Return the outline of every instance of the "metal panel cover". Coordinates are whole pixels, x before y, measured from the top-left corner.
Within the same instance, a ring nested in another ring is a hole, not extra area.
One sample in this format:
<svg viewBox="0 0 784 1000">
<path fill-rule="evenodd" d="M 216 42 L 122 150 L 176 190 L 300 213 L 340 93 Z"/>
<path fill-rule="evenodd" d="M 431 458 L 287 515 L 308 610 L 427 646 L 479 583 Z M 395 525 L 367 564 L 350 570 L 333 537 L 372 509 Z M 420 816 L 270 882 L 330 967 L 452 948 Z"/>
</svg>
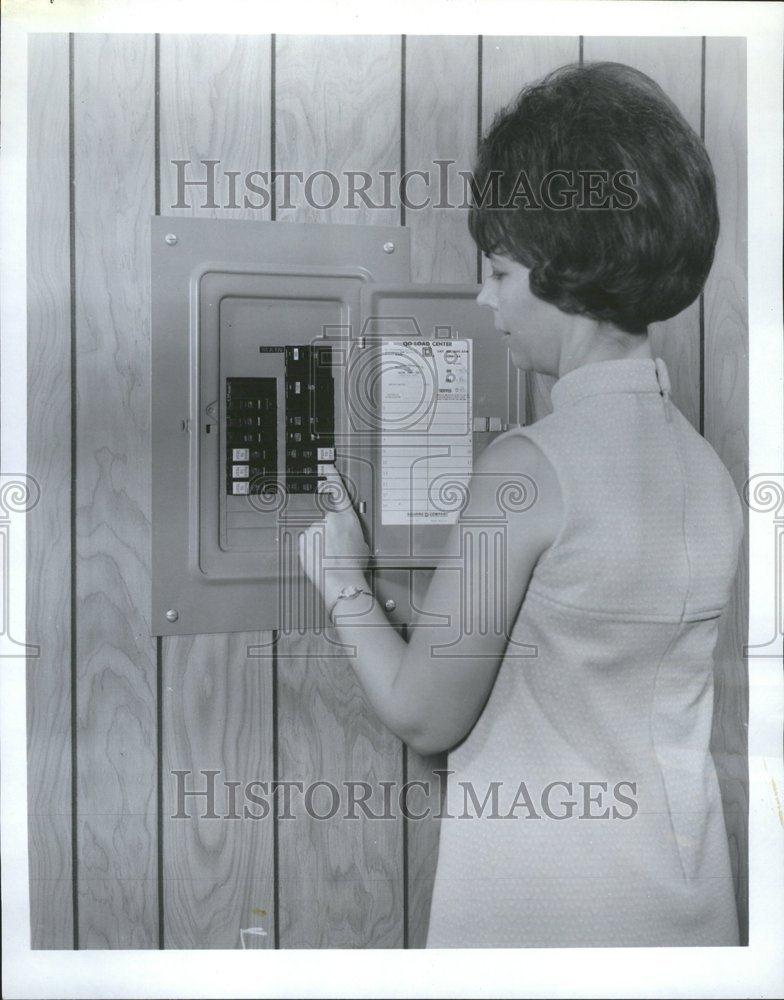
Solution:
<svg viewBox="0 0 784 1000">
<path fill-rule="evenodd" d="M 281 377 L 261 361 L 260 345 L 308 344 L 322 337 L 349 338 L 359 319 L 361 288 L 372 281 L 403 282 L 409 278 L 409 232 L 397 227 L 277 223 L 154 217 L 151 221 L 152 543 L 152 631 L 160 635 L 235 631 L 278 627 L 281 618 L 279 575 L 297 569 L 290 535 L 275 528 L 267 510 L 228 511 L 220 430 L 226 418 L 222 381 L 234 374 Z M 316 509 L 311 498 L 297 498 L 306 523 Z M 229 367 L 250 359 L 253 347 L 257 350 L 250 372 L 228 371 Z M 249 537 L 259 536 L 247 549 L 240 543 Z M 259 530 L 265 518 L 273 533 Z M 251 527 L 242 526 L 242 517 L 251 518 Z M 261 318 L 254 330 L 253 311 Z M 226 534 L 228 514 L 234 518 Z"/>
</svg>

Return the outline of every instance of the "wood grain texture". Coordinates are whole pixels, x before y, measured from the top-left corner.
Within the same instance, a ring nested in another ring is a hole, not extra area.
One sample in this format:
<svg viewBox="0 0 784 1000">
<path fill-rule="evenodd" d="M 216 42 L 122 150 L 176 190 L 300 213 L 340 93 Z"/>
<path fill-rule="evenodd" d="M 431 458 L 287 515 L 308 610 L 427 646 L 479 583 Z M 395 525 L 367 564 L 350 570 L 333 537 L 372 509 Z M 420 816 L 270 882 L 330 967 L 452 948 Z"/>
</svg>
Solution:
<svg viewBox="0 0 784 1000">
<path fill-rule="evenodd" d="M 705 96 L 705 139 L 717 179 L 721 228 L 714 266 L 705 290 L 705 435 L 729 470 L 741 497 L 748 474 L 748 379 L 746 74 L 745 39 L 709 37 L 706 41 Z M 739 563 L 732 600 L 721 621 L 716 652 L 716 699 L 712 744 L 721 786 L 732 859 L 738 886 L 738 910 L 744 941 L 748 932 L 748 761 L 747 757 L 748 677 L 743 651 L 748 627 L 748 583 L 749 561 L 747 530 Z M 744 505 L 747 529 L 749 513 Z"/>
<path fill-rule="evenodd" d="M 701 121 L 701 85 L 702 45 L 700 37 L 585 37 L 583 50 L 585 61 L 612 61 L 626 64 L 650 76 L 672 100 L 699 136 Z M 671 381 L 673 401 L 696 429 L 700 430 L 700 316 L 698 300 L 678 315 L 662 323 L 653 324 L 649 330 L 652 353 L 665 361 Z"/>
<path fill-rule="evenodd" d="M 279 781 L 309 784 L 328 781 L 337 788 L 341 799 L 338 813 L 330 819 L 316 819 L 306 813 L 302 791 L 292 793 L 291 818 L 279 818 L 279 940 L 282 948 L 395 948 L 403 945 L 403 837 L 396 802 L 402 779 L 402 743 L 376 719 L 346 657 L 338 656 L 323 636 L 311 631 L 297 640 L 282 635 L 279 646 L 278 683 Z M 384 813 L 383 781 L 392 783 L 392 819 L 372 819 L 355 809 L 355 819 L 348 818 L 348 782 L 367 782 L 372 792 L 367 805 L 376 815 Z M 329 789 L 323 786 L 313 796 L 314 811 L 327 815 L 331 805 Z"/>
<path fill-rule="evenodd" d="M 432 204 L 424 209 L 406 211 L 406 225 L 411 231 L 411 277 L 414 282 L 475 283 L 477 250 L 468 230 L 466 208 L 435 208 L 441 194 L 455 206 L 462 202 L 463 190 L 458 171 L 471 171 L 476 151 L 478 88 L 478 38 L 470 36 L 406 36 L 406 76 L 405 130 L 406 170 L 430 171 Z M 439 842 L 439 781 L 435 771 L 446 767 L 446 754 L 423 756 L 406 747 L 406 780 L 425 782 L 431 793 L 411 792 L 411 811 L 422 814 L 428 806 L 431 814 L 425 819 L 406 819 L 408 872 L 407 945 L 411 948 L 425 947 Z M 438 159 L 454 161 L 448 168 L 448 186 L 440 184 Z M 421 587 L 426 587 L 433 573 L 422 571 L 414 574 L 421 600 Z"/>
<path fill-rule="evenodd" d="M 170 773 L 176 769 L 193 771 L 200 788 L 207 783 L 200 770 L 219 770 L 215 780 L 224 797 L 222 781 L 270 781 L 274 778 L 271 632 L 177 638 L 163 642 L 164 697 L 161 716 L 165 762 L 163 830 L 164 942 L 166 948 L 240 948 L 240 928 L 261 924 L 269 935 L 262 940 L 266 947 L 274 946 L 274 818 L 234 820 L 176 820 L 176 781 Z M 228 208 L 229 190 L 224 171 L 239 171 L 236 203 L 243 204 L 242 178 L 252 171 L 269 171 L 271 162 L 270 122 L 271 40 L 269 36 L 163 35 L 160 41 L 161 125 L 161 214 L 221 218 L 269 219 L 270 209 Z M 178 197 L 173 159 L 218 160 L 215 208 L 203 207 L 203 189 L 193 189 L 190 209 L 172 209 Z M 246 649 L 259 646 L 258 654 L 249 660 Z"/>
<path fill-rule="evenodd" d="M 69 584 L 71 553 L 70 522 L 71 504 L 70 377 L 69 92 L 69 47 L 67 34 L 29 36 L 27 256 L 28 292 L 28 422 L 27 469 L 41 487 L 40 500 L 27 516 L 27 640 L 40 646 L 40 657 L 28 660 L 27 687 L 29 856 L 30 869 L 31 947 L 64 949 L 73 948 L 71 801 L 71 693 L 70 689 L 71 595 Z"/>
<path fill-rule="evenodd" d="M 401 42 L 396 36 L 277 36 L 276 41 L 276 105 L 277 169 L 304 172 L 362 170 L 379 183 L 379 170 L 398 171 L 400 163 Z M 281 947 L 401 947 L 404 937 L 402 820 L 342 819 L 319 820 L 305 815 L 301 802 L 297 819 L 279 819 L 279 934 Z M 338 655 L 318 632 L 282 632 L 278 646 L 278 686 L 279 778 L 286 781 L 329 781 L 340 788 L 343 781 L 370 781 L 375 803 L 383 791 L 376 786 L 382 781 L 401 782 L 403 746 L 374 716 L 346 658 Z M 294 188 L 289 209 L 278 202 L 279 220 L 395 225 L 399 209 L 333 208 L 319 212 L 307 204 Z M 313 190 L 323 203 L 326 199 L 316 185 Z"/>
<path fill-rule="evenodd" d="M 579 37 L 559 36 L 524 37 L 486 36 L 483 41 L 482 86 L 482 133 L 486 134 L 495 115 L 515 97 L 523 87 L 562 65 L 578 61 L 579 54 Z M 527 371 L 520 381 L 525 388 L 525 398 L 522 411 L 525 415 L 525 423 L 531 423 L 551 412 L 550 390 L 555 381 L 553 377 Z"/>
<path fill-rule="evenodd" d="M 165 944 L 167 948 L 239 948 L 241 928 L 261 926 L 268 932 L 263 944 L 271 948 L 274 941 L 274 819 L 271 804 L 273 714 L 270 633 L 262 632 L 164 638 L 163 643 L 163 763 L 164 795 L 163 830 Z M 214 810 L 208 811 L 206 796 L 181 798 L 184 790 L 205 791 L 214 786 Z M 251 782 L 266 782 L 249 790 L 268 804 L 266 809 L 243 794 Z M 238 782 L 232 803 L 226 783 Z M 217 772 L 212 779 L 202 771 Z M 172 818 L 185 812 L 189 818 Z M 190 772 L 178 777 L 174 771 Z"/>
<path fill-rule="evenodd" d="M 400 143 L 401 42 L 399 36 L 303 36 L 276 35 L 276 171 L 301 171 L 304 180 L 292 179 L 290 198 L 285 200 L 282 181 L 277 189 L 277 219 L 301 222 L 326 222 L 393 225 L 400 221 L 395 181 L 392 186 L 392 207 L 370 208 L 358 196 L 349 202 L 345 171 L 364 171 L 372 177 L 368 198 L 375 204 L 384 205 L 381 170 L 400 172 Z M 313 205 L 329 205 L 334 195 L 333 185 L 324 175 L 313 178 L 308 202 L 306 181 L 315 171 L 329 171 L 340 180 L 340 195 L 332 207 L 318 208 Z"/>
<path fill-rule="evenodd" d="M 168 216 L 189 215 L 214 218 L 270 219 L 270 206 L 256 208 L 264 199 L 245 187 L 245 176 L 254 171 L 269 172 L 271 164 L 270 131 L 270 36 L 214 35 L 162 35 L 160 42 L 161 215 Z M 191 207 L 179 209 L 178 169 L 173 160 L 189 160 L 182 179 L 205 181 L 211 168 L 204 167 L 202 160 L 220 161 L 214 166 L 215 188 L 212 208 L 204 186 L 187 188 L 183 200 Z M 269 179 L 254 177 L 253 182 L 269 192 Z M 233 194 L 227 172 L 239 173 Z M 245 205 L 245 194 L 252 205 Z"/>
<path fill-rule="evenodd" d="M 75 152 L 77 395 L 76 518 L 77 670 L 77 790 L 80 946 L 84 948 L 140 948 L 157 946 L 156 739 L 156 660 L 148 615 L 150 576 L 149 347 L 149 218 L 154 209 L 154 36 L 80 34 L 75 37 Z"/>
<path fill-rule="evenodd" d="M 413 282 L 471 283 L 476 281 L 476 248 L 468 229 L 468 210 L 459 207 L 444 208 L 436 207 L 442 200 L 458 207 L 463 200 L 463 183 L 457 172 L 472 170 L 476 153 L 478 85 L 478 38 L 471 36 L 412 36 L 406 37 L 405 100 L 405 170 L 430 172 L 430 204 L 423 208 L 407 208 L 406 225 L 411 231 L 411 278 Z M 417 204 L 425 199 L 424 188 L 411 182 L 411 199 Z M 439 168 L 438 160 L 451 161 Z M 440 183 L 446 172 L 447 183 Z"/>
</svg>

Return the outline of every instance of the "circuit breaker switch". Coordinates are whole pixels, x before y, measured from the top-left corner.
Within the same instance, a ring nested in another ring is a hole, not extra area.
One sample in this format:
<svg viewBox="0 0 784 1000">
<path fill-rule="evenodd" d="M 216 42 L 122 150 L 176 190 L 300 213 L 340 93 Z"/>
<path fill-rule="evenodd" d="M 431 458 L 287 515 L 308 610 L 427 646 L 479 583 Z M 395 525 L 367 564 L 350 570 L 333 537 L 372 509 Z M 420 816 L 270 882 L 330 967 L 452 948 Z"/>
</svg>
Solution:
<svg viewBox="0 0 784 1000">
<path fill-rule="evenodd" d="M 249 465 L 233 465 L 232 472 L 233 479 L 247 479 L 249 476 Z"/>
<path fill-rule="evenodd" d="M 335 452 L 334 447 L 319 447 L 317 450 L 317 460 L 320 462 L 334 462 Z"/>
<path fill-rule="evenodd" d="M 507 430 L 508 423 L 500 417 L 474 416 L 473 421 L 472 428 L 474 432 L 495 432 Z"/>
<path fill-rule="evenodd" d="M 249 492 L 249 481 L 235 481 L 233 485 L 232 493 L 236 495 L 247 495 Z"/>
</svg>

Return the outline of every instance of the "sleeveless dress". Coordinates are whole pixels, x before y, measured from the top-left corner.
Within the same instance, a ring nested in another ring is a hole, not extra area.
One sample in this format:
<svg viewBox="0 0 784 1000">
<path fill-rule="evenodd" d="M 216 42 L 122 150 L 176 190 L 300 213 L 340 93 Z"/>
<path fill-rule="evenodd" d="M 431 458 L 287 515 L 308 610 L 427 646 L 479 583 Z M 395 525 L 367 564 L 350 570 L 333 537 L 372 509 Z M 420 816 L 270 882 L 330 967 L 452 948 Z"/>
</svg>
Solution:
<svg viewBox="0 0 784 1000">
<path fill-rule="evenodd" d="M 713 705 L 713 655 L 720 614 L 728 603 L 743 532 L 742 508 L 735 485 L 715 452 L 670 401 L 667 367 L 660 359 L 608 359 L 566 372 L 552 387 L 553 412 L 534 424 L 509 430 L 535 442 L 556 470 L 565 516 L 557 537 L 536 563 L 489 699 L 471 732 L 449 755 L 427 947 L 690 946 L 738 944 L 737 916 L 721 798 L 709 745 Z"/>
</svg>

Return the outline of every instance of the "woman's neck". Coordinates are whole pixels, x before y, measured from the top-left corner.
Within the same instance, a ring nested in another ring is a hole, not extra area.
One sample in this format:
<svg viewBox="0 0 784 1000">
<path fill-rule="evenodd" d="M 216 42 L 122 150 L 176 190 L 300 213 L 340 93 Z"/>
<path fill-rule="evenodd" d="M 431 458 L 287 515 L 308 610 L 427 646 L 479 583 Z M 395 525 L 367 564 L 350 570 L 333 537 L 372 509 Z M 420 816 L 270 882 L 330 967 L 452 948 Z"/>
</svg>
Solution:
<svg viewBox="0 0 784 1000">
<path fill-rule="evenodd" d="M 589 324 L 577 324 L 572 336 L 565 340 L 561 349 L 557 373 L 559 377 L 576 368 L 595 362 L 620 359 L 642 358 L 653 359 L 648 332 L 631 334 L 610 325 L 592 322 Z"/>
</svg>

